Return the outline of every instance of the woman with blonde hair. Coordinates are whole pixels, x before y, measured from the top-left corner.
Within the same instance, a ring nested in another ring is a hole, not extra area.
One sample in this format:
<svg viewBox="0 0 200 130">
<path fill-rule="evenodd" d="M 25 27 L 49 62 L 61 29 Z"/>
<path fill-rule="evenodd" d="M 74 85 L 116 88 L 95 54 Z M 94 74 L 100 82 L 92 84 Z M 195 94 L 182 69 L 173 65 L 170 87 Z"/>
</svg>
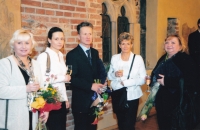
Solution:
<svg viewBox="0 0 200 130">
<path fill-rule="evenodd" d="M 182 43 L 178 35 L 169 35 L 166 39 L 164 44 L 164 48 L 166 52 L 158 61 L 157 64 L 153 70 L 151 76 L 151 82 L 150 86 L 154 86 L 155 84 L 159 83 L 159 88 L 155 98 L 155 106 L 157 113 L 157 117 L 159 128 L 161 130 L 170 130 L 174 129 L 179 130 L 188 130 L 194 127 L 193 113 L 194 106 L 191 104 L 193 103 L 191 97 L 194 97 L 198 87 L 198 78 L 196 65 L 189 55 L 184 52 L 186 49 Z"/>
<path fill-rule="evenodd" d="M 116 104 L 119 102 L 114 102 L 115 99 L 112 99 L 113 109 L 117 116 L 119 130 L 134 130 L 135 126 L 137 111 L 139 103 L 139 99 L 142 95 L 141 85 L 143 85 L 145 81 L 146 72 L 143 60 L 141 56 L 132 53 L 133 41 L 133 37 L 130 33 L 124 32 L 120 34 L 118 41 L 119 46 L 121 49 L 121 53 L 112 56 L 110 67 L 108 74 L 108 79 L 111 80 L 111 86 L 114 91 L 114 92 L 122 88 L 126 87 L 127 92 L 126 99 L 127 97 L 128 108 L 125 110 L 119 110 Z"/>
<path fill-rule="evenodd" d="M 27 99 L 28 93 L 35 92 L 42 86 L 42 79 L 39 64 L 33 59 L 29 55 L 34 47 L 36 43 L 33 38 L 33 34 L 28 31 L 23 29 L 18 29 L 20 30 L 15 31 L 12 38 L 11 37 L 10 43 L 11 51 L 12 55 L 9 56 L 0 60 L 0 99 L 8 99 L 8 113 L 7 128 L 10 130 L 35 130 L 38 119 L 38 113 L 32 113 L 29 109 L 27 105 L 28 103 Z M 4 127 L 6 112 L 5 113 L 6 105 L 6 100 L 0 100 L 0 128 Z M 48 115 L 47 113 L 41 115 L 43 122 L 46 122 Z M 36 77 L 38 81 L 36 82 L 32 81 Z M 31 79 L 31 83 L 29 83 Z"/>
</svg>

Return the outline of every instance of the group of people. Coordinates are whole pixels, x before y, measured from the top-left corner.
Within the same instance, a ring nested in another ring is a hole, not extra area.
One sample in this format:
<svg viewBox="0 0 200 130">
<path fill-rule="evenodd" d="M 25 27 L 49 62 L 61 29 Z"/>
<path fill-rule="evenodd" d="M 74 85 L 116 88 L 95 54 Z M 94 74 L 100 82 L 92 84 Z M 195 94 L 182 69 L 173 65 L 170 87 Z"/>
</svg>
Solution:
<svg viewBox="0 0 200 130">
<path fill-rule="evenodd" d="M 97 50 L 91 47 L 93 36 L 93 25 L 88 22 L 82 22 L 77 26 L 78 38 L 80 42 L 74 49 L 67 53 L 66 58 L 66 63 L 64 62 L 63 55 L 60 51 L 65 43 L 65 38 L 64 33 L 61 28 L 53 27 L 48 31 L 47 45 L 46 50 L 37 57 L 37 60 L 32 59 L 29 55 L 36 44 L 31 33 L 29 31 L 22 29 L 17 30 L 10 41 L 10 44 L 12 55 L 0 60 L 0 99 L 9 99 L 8 116 L 8 130 L 35 130 L 36 125 L 39 115 L 43 122 L 46 123 L 48 130 L 66 130 L 66 120 L 67 110 L 70 106 L 66 92 L 65 83 L 70 81 L 70 83 L 72 90 L 72 104 L 71 102 L 72 113 L 74 118 L 75 130 L 96 130 L 98 126 L 91 123 L 94 121 L 95 116 L 91 116 L 90 109 L 92 102 L 91 98 L 95 92 L 101 94 L 101 89 L 108 84 L 106 83 L 95 83 L 93 79 L 99 79 L 99 55 Z M 155 101 L 155 105 L 157 113 L 158 124 L 160 130 L 170 130 L 174 128 L 179 129 L 173 122 L 178 122 L 174 117 L 174 111 L 178 106 L 181 99 L 181 92 L 180 81 L 184 80 L 184 95 L 188 95 L 192 96 L 198 92 L 196 89 L 198 80 L 197 65 L 191 57 L 184 52 L 185 48 L 180 39 L 177 35 L 169 35 L 164 42 L 164 49 L 166 53 L 159 60 L 151 75 L 151 87 L 156 82 L 160 83 L 160 87 L 157 93 Z M 114 91 L 124 87 L 127 87 L 127 99 L 129 108 L 125 111 L 116 112 L 119 130 L 134 130 L 139 102 L 139 99 L 142 95 L 141 85 L 145 84 L 146 69 L 142 57 L 133 53 L 132 50 L 134 40 L 132 34 L 124 32 L 119 35 L 118 42 L 119 46 L 121 49 L 121 53 L 113 55 L 111 61 L 109 70 L 107 74 L 108 79 L 111 80 L 111 86 Z M 61 109 L 42 113 L 33 113 L 28 110 L 27 103 L 27 94 L 30 92 L 35 92 L 44 86 L 44 82 L 46 78 L 47 62 L 48 54 L 50 58 L 50 74 L 56 75 L 57 79 L 53 82 L 53 86 L 56 86 L 61 96 Z M 5 123 L 5 100 L 0 100 L 0 128 L 3 128 Z M 73 65 L 71 76 L 66 73 L 67 69 L 66 65 Z M 191 49 L 189 54 L 199 57 L 199 49 L 194 51 Z M 29 83 L 30 77 L 37 77 L 38 82 Z M 190 42 L 190 35 L 189 40 L 189 47 L 196 49 L 193 45 L 196 40 Z M 192 126 L 186 122 L 185 128 L 189 130 Z M 199 32 L 200 30 L 200 19 L 198 22 Z M 183 99 L 187 101 L 189 96 L 187 96 Z M 199 58 L 195 60 L 199 62 Z M 134 59 L 132 66 L 131 64 L 133 59 Z"/>
</svg>

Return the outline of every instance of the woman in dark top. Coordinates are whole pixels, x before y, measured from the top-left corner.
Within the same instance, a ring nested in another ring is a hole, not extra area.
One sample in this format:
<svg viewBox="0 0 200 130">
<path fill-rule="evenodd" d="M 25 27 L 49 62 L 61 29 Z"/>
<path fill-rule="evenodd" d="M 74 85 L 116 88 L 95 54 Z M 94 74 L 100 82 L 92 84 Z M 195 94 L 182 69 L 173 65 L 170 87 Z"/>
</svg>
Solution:
<svg viewBox="0 0 200 130">
<path fill-rule="evenodd" d="M 30 78 L 28 74 L 27 75 L 26 71 L 19 67 L 20 70 L 24 78 L 26 84 L 27 86 L 29 82 L 29 78 Z M 32 119 L 33 115 L 32 117 L 32 113 L 33 112 L 29 111 L 29 130 L 33 130 L 32 127 Z"/>
<path fill-rule="evenodd" d="M 150 85 L 151 87 L 156 82 L 160 83 L 160 87 L 157 93 L 155 100 L 155 105 L 157 113 L 157 117 L 159 128 L 161 130 L 170 130 L 174 129 L 179 130 L 183 128 L 187 130 L 187 129 L 190 130 L 192 126 L 191 126 L 193 122 L 189 122 L 192 120 L 189 120 L 191 116 L 189 115 L 178 119 L 176 115 L 175 115 L 178 111 L 176 110 L 180 110 L 183 108 L 179 109 L 180 100 L 182 95 L 184 96 L 183 101 L 184 105 L 188 105 L 188 109 L 187 110 L 191 109 L 190 103 L 189 105 L 187 101 L 191 101 L 191 96 L 194 96 L 194 92 L 196 91 L 197 81 L 198 81 L 196 68 L 195 64 L 189 56 L 184 51 L 184 46 L 181 42 L 180 38 L 176 35 L 172 35 L 167 37 L 164 44 L 164 48 L 166 52 L 158 61 L 156 67 L 153 69 L 151 77 L 151 81 L 152 81 Z M 179 83 L 183 83 L 184 89 L 181 88 L 181 84 Z M 184 92 L 184 94 L 181 94 L 182 89 Z M 180 122 L 184 124 L 184 126 L 182 125 L 181 127 Z M 185 111 L 183 111 L 183 114 L 186 114 Z M 184 118 L 185 121 L 180 121 Z"/>
<path fill-rule="evenodd" d="M 18 29 L 20 30 L 15 31 L 12 38 L 11 37 L 10 43 L 11 51 L 13 55 L 7 57 L 0 60 L 0 99 L 8 99 L 9 103 L 8 108 L 8 118 L 7 125 L 9 130 L 35 130 L 38 119 L 38 113 L 32 113 L 30 107 L 27 106 L 28 103 L 27 96 L 33 92 L 36 92 L 39 88 L 43 86 L 41 73 L 39 65 L 35 60 L 31 59 L 29 55 L 36 44 L 33 38 L 33 34 L 28 31 L 23 29 Z M 5 116 L 5 107 L 6 105 L 5 100 L 0 100 L 0 128 L 4 128 Z M 48 117 L 48 113 L 45 112 L 41 114 L 42 121 L 45 123 Z M 38 82 L 36 82 L 32 79 L 37 79 Z"/>
</svg>

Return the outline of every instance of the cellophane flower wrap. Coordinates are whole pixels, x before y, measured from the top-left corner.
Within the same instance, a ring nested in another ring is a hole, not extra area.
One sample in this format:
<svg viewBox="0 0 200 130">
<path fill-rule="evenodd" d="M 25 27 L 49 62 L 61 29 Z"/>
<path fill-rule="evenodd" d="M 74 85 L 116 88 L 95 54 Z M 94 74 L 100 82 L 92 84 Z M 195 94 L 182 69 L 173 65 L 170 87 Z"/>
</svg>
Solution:
<svg viewBox="0 0 200 130">
<path fill-rule="evenodd" d="M 31 105 L 33 113 L 34 112 L 39 111 L 41 113 L 45 112 L 49 112 L 53 110 L 59 110 L 61 108 L 60 95 L 56 87 L 55 88 L 52 84 L 57 77 L 54 75 L 52 75 L 46 79 L 45 83 L 43 88 L 39 88 L 41 89 L 37 92 L 37 95 L 34 100 L 34 101 Z M 39 118 L 39 121 L 37 125 L 36 130 L 47 130 L 45 124 L 41 122 L 41 118 Z"/>
<path fill-rule="evenodd" d="M 95 115 L 95 118 L 92 124 L 95 125 L 98 123 L 98 119 L 103 113 L 104 115 L 104 109 L 103 109 L 108 103 L 108 99 L 110 95 L 111 89 L 109 87 L 105 86 L 106 87 L 102 88 L 102 92 L 103 93 L 99 94 L 95 92 L 94 93 L 92 97 L 91 96 L 92 102 L 93 102 L 91 106 L 92 114 Z M 94 81 L 95 83 L 99 83 L 104 84 L 106 82 L 107 76 L 107 72 L 109 69 L 109 64 L 104 64 L 100 58 L 98 61 L 98 69 L 99 79 L 95 79 Z"/>
<path fill-rule="evenodd" d="M 92 95 L 92 100 L 93 102 L 91 106 L 91 109 L 93 106 L 93 115 L 95 115 L 95 118 L 92 124 L 95 125 L 99 122 L 98 121 L 99 115 L 100 117 L 103 113 L 104 115 L 104 110 L 103 108 L 108 104 L 108 100 L 111 90 L 107 88 L 107 87 L 106 85 L 103 89 L 102 87 L 102 92 L 103 93 L 99 94 L 95 92 L 94 93 L 93 97 Z M 99 79 L 95 79 L 95 83 L 100 83 L 100 80 Z"/>
<path fill-rule="evenodd" d="M 150 93 L 147 99 L 147 100 L 141 110 L 139 114 L 138 119 L 146 120 L 147 117 L 149 113 L 153 106 L 157 92 L 159 88 L 160 84 L 158 82 L 154 83 L 154 84 L 151 88 Z"/>
</svg>

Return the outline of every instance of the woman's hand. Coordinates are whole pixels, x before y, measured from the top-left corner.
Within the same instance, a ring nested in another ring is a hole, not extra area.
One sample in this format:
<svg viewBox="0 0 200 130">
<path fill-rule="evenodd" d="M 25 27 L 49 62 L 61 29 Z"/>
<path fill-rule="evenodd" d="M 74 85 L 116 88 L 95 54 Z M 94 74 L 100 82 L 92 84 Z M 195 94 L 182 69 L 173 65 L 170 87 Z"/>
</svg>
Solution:
<svg viewBox="0 0 200 130">
<path fill-rule="evenodd" d="M 26 86 L 26 92 L 34 92 L 38 91 L 40 87 L 38 83 L 31 83 L 27 85 Z"/>
<path fill-rule="evenodd" d="M 69 75 L 65 75 L 65 79 L 64 80 L 65 82 L 69 82 L 71 80 L 71 76 Z"/>
<path fill-rule="evenodd" d="M 122 77 L 123 75 L 123 71 L 119 70 L 120 71 L 116 71 L 115 74 L 116 77 Z"/>
<path fill-rule="evenodd" d="M 49 112 L 44 112 L 40 114 L 40 117 L 43 123 L 46 123 L 48 119 L 49 115 Z"/>
<path fill-rule="evenodd" d="M 163 87 L 164 85 L 164 75 L 159 74 L 159 76 L 162 78 L 158 79 L 157 78 L 157 82 L 161 84 Z"/>
<path fill-rule="evenodd" d="M 69 101 L 67 101 L 65 102 L 66 106 L 66 109 L 69 109 L 70 107 Z"/>
</svg>

